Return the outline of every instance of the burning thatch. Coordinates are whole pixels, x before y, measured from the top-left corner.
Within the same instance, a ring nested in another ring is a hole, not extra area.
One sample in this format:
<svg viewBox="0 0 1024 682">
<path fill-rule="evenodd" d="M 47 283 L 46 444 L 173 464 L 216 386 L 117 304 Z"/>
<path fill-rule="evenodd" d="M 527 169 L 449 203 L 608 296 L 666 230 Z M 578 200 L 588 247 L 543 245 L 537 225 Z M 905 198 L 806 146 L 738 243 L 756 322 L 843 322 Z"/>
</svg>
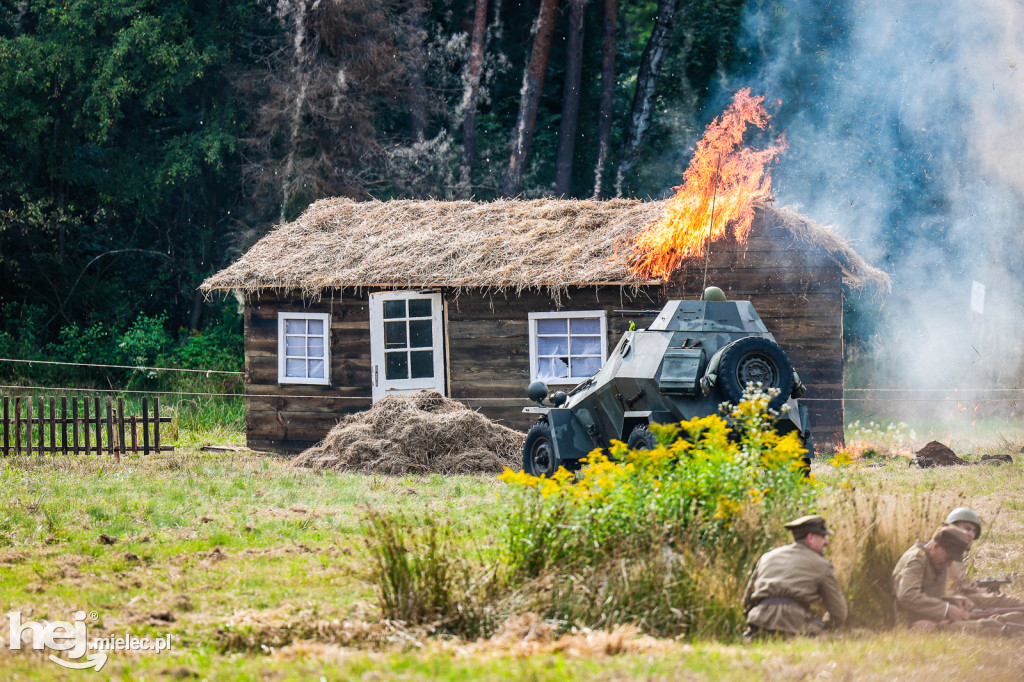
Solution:
<svg viewBox="0 0 1024 682">
<path fill-rule="evenodd" d="M 295 466 L 393 475 L 439 473 L 447 474 L 500 473 L 504 467 L 519 469 L 523 434 L 493 422 L 481 414 L 435 391 L 423 390 L 409 396 L 388 395 L 366 411 L 351 415 L 330 431 L 321 443 L 303 452 L 294 462 Z"/>
<path fill-rule="evenodd" d="M 646 227 L 632 246 L 630 268 L 640 276 L 669 277 L 687 260 L 703 260 L 712 243 L 731 234 L 739 244 L 745 244 L 755 216 L 754 206 L 770 199 L 772 182 L 767 166 L 786 148 L 784 136 L 765 149 L 757 150 L 743 145 L 743 137 L 748 126 L 766 129 L 770 117 L 764 106 L 764 96 L 752 96 L 749 88 L 738 91 L 726 111 L 710 123 L 699 142 L 683 176 L 683 184 L 675 188 L 676 192 L 666 203 L 662 218 Z"/>
<path fill-rule="evenodd" d="M 627 267 L 631 244 L 639 231 L 664 213 L 666 201 L 500 200 L 489 202 L 455 201 L 378 201 L 356 202 L 342 198 L 318 201 L 293 222 L 279 227 L 264 237 L 237 262 L 203 282 L 203 290 L 239 289 L 251 292 L 267 288 L 298 290 L 313 296 L 330 287 L 445 287 L 559 291 L 571 286 L 613 285 L 632 286 L 654 283 L 638 279 Z M 784 228 L 799 242 L 825 250 L 843 269 L 847 283 L 855 287 L 870 284 L 884 289 L 889 277 L 866 262 L 832 231 L 790 211 L 763 204 L 756 208 L 755 227 Z"/>
</svg>

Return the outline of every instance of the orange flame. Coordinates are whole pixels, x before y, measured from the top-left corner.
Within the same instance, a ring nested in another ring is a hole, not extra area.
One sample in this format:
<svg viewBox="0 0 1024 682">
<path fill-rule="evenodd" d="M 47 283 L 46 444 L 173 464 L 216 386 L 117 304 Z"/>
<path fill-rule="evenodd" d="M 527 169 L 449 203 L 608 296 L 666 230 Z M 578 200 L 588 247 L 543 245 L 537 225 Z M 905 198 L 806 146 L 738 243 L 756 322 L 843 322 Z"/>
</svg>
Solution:
<svg viewBox="0 0 1024 682">
<path fill-rule="evenodd" d="M 783 135 L 763 151 L 741 147 L 743 135 L 749 124 L 764 130 L 770 118 L 763 105 L 764 96 L 752 96 L 749 88 L 736 93 L 730 106 L 708 126 L 683 177 L 683 185 L 673 188 L 677 193 L 668 200 L 663 216 L 640 232 L 633 245 L 629 268 L 642 279 L 667 278 L 687 259 L 704 256 L 710 242 L 725 237 L 730 226 L 738 243 L 745 243 L 753 220 L 753 203 L 771 199 L 771 179 L 766 166 L 787 148 Z"/>
</svg>

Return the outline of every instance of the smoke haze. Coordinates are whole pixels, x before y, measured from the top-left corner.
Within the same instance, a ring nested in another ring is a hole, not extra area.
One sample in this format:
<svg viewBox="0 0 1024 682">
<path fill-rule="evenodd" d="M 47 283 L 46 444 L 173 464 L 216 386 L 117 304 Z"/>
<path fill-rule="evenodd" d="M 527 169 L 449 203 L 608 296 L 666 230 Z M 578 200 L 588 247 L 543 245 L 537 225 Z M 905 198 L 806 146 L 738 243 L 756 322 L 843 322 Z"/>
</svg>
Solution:
<svg viewBox="0 0 1024 682">
<path fill-rule="evenodd" d="M 867 259 L 893 276 L 893 293 L 879 298 L 860 296 L 855 303 L 861 315 L 851 337 L 861 340 L 872 361 L 855 383 L 877 387 L 940 388 L 1017 387 L 1024 323 L 1021 286 L 1024 203 L 1024 75 L 1024 5 L 1020 0 L 950 0 L 942 3 L 911 0 L 790 0 L 775 2 L 751 0 L 747 8 L 741 70 L 726 81 L 715 107 L 720 111 L 733 91 L 746 85 L 780 102 L 772 124 L 776 131 L 785 131 L 789 145 L 774 171 L 777 201 L 833 227 Z M 973 281 L 985 286 L 984 314 L 971 310 Z"/>
</svg>

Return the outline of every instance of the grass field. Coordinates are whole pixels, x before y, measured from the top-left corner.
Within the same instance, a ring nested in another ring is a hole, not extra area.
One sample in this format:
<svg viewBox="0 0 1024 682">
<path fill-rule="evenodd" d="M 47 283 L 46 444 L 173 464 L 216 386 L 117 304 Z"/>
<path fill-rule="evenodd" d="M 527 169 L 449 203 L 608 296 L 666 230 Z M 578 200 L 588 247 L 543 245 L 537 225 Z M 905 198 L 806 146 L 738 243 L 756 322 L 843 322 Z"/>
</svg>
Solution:
<svg viewBox="0 0 1024 682">
<path fill-rule="evenodd" d="M 0 627 L 0 676 L 4 679 L 601 679 L 1020 679 L 1024 660 L 1022 640 L 860 629 L 821 639 L 758 643 L 652 639 L 627 627 L 607 632 L 516 616 L 489 638 L 470 642 L 379 618 L 369 573 L 370 561 L 365 528 L 368 509 L 398 511 L 448 520 L 467 542 L 486 543 L 495 526 L 501 483 L 491 477 L 381 477 L 294 469 L 285 459 L 245 453 L 208 453 L 185 450 L 156 457 L 127 459 L 119 466 L 105 459 L 13 458 L 3 461 L 0 494 L 5 510 L 0 526 L 0 600 L 25 620 L 69 621 L 81 609 L 89 637 L 171 635 L 171 650 L 159 653 L 113 651 L 101 671 L 64 670 L 37 651 L 10 651 L 6 627 Z M 829 508 L 828 491 L 854 488 L 897 509 L 905 501 L 934 506 L 933 516 L 965 501 L 993 523 L 973 553 L 977 573 L 992 576 L 1024 571 L 1021 534 L 1024 529 L 1024 466 L 1015 465 L 919 470 L 900 460 L 857 465 L 839 472 L 823 461 L 814 466 L 823 483 L 823 508 Z M 844 551 L 840 536 L 833 546 L 838 561 Z"/>
</svg>

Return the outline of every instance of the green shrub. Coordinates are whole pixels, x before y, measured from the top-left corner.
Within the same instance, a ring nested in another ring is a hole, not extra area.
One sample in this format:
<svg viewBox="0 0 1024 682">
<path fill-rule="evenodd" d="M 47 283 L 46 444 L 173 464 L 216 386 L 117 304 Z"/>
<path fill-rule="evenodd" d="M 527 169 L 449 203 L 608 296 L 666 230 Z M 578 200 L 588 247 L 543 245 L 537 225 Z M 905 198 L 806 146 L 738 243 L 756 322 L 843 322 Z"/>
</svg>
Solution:
<svg viewBox="0 0 1024 682">
<path fill-rule="evenodd" d="M 173 344 L 173 340 L 166 330 L 166 315 L 151 317 L 141 313 L 128 329 L 117 340 L 117 357 L 119 364 L 143 366 L 154 366 L 158 358 Z"/>
<path fill-rule="evenodd" d="M 599 559 L 606 547 L 649 543 L 652 527 L 659 530 L 653 537 L 671 544 L 676 537 L 711 546 L 745 531 L 736 527 L 736 520 L 753 516 L 770 525 L 812 508 L 817 488 L 813 478 L 805 475 L 802 457 L 806 452 L 795 432 L 780 437 L 772 428 L 773 416 L 768 412 L 769 393 L 749 392 L 738 406 L 726 408 L 732 425 L 716 414 L 668 426 L 651 426 L 659 442 L 652 450 L 630 450 L 622 443 L 614 440 L 609 459 L 600 449 L 590 453 L 578 477 L 563 469 L 550 478 L 507 470 L 499 477 L 509 485 L 508 518 L 504 535 L 509 564 L 524 577 L 567 562 Z"/>
<path fill-rule="evenodd" d="M 199 446 L 210 442 L 236 442 L 244 438 L 245 419 L 242 376 L 216 373 L 216 371 L 240 372 L 244 365 L 241 318 L 233 301 L 210 305 L 215 311 L 204 329 L 197 331 L 179 330 L 177 338 L 167 327 L 166 315 L 138 315 L 130 325 L 119 328 L 108 321 L 64 325 L 47 341 L 42 308 L 14 303 L 0 307 L 0 358 L 75 363 L 100 366 L 77 366 L 0 362 L 0 383 L 53 388 L 45 391 L 32 391 L 33 396 L 80 398 L 89 394 L 79 390 L 64 392 L 59 389 L 102 389 L 108 396 L 110 388 L 123 392 L 128 412 L 139 413 L 142 394 L 160 395 L 162 414 L 175 420 L 162 433 L 167 442 Z M 119 365 L 216 370 L 206 373 L 114 368 Z M 203 394 L 232 394 L 223 397 Z"/>
</svg>

